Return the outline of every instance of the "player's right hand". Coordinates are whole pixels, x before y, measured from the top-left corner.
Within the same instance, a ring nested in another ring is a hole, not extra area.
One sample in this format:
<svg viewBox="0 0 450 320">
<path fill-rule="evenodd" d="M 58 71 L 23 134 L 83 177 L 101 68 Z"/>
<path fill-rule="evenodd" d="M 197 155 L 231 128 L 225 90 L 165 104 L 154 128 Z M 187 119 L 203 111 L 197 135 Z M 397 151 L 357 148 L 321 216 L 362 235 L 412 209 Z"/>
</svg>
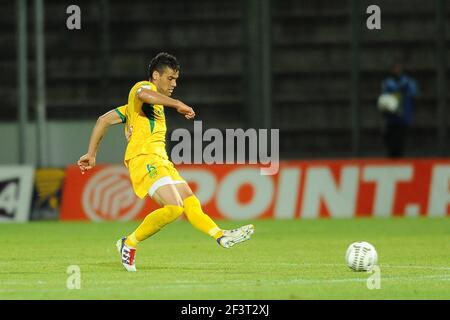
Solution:
<svg viewBox="0 0 450 320">
<path fill-rule="evenodd" d="M 193 109 L 185 104 L 181 102 L 180 103 L 180 104 L 178 108 L 177 107 L 177 112 L 178 112 L 184 115 L 186 119 L 192 119 L 195 117 L 195 113 Z"/>
<path fill-rule="evenodd" d="M 88 170 L 92 169 L 95 165 L 96 159 L 95 161 L 95 157 L 87 154 L 81 156 L 77 162 L 77 164 L 79 167 L 82 174 L 83 174 Z"/>
<path fill-rule="evenodd" d="M 126 126 L 126 130 L 125 137 L 128 143 L 130 140 L 132 135 L 133 129 L 133 127 L 132 126 L 128 127 L 130 126 Z"/>
</svg>

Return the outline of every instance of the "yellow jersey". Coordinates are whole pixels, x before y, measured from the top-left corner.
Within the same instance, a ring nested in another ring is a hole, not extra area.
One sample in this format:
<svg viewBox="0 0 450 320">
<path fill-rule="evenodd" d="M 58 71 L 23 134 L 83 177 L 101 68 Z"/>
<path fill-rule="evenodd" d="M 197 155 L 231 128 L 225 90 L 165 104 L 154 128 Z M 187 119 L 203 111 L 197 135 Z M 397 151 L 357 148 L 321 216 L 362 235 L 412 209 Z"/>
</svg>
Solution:
<svg viewBox="0 0 450 320">
<path fill-rule="evenodd" d="M 130 140 L 128 143 L 125 154 L 125 163 L 127 166 L 127 161 L 141 154 L 157 154 L 166 157 L 165 138 L 167 129 L 165 120 L 164 105 L 154 105 L 145 103 L 138 98 L 137 93 L 140 88 L 146 88 L 157 92 L 156 86 L 152 83 L 148 81 L 142 81 L 135 84 L 130 90 L 128 100 L 128 104 L 115 109 L 121 118 L 123 123 L 126 123 L 126 127 L 133 127 L 133 132 Z"/>
</svg>

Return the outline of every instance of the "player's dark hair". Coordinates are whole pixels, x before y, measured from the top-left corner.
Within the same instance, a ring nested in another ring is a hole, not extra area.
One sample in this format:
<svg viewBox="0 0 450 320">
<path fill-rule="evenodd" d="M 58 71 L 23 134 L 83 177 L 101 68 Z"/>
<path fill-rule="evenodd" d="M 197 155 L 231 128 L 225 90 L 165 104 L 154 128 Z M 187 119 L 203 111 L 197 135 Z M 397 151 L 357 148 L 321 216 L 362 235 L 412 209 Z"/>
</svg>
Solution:
<svg viewBox="0 0 450 320">
<path fill-rule="evenodd" d="M 161 52 L 156 55 L 151 61 L 149 67 L 150 79 L 152 76 L 154 71 L 158 71 L 159 73 L 163 73 L 166 66 L 176 71 L 180 71 L 180 66 L 178 62 L 176 57 L 170 54 L 165 52 Z"/>
</svg>

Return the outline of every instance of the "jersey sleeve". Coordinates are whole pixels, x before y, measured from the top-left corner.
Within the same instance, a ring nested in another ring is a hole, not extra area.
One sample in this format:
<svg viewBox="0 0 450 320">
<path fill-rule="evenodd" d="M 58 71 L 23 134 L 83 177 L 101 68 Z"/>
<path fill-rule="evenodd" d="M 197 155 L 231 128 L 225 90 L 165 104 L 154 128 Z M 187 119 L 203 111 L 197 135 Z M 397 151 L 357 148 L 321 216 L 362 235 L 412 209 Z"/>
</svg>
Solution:
<svg viewBox="0 0 450 320">
<path fill-rule="evenodd" d="M 154 84 L 150 83 L 149 85 L 143 85 L 138 88 L 137 93 L 139 93 L 143 88 L 152 90 L 153 91 L 157 91 L 156 86 Z"/>
<path fill-rule="evenodd" d="M 139 98 L 139 92 L 144 89 L 149 89 L 153 91 L 157 91 L 155 85 L 148 81 L 142 81 L 135 84 L 130 91 L 128 97 L 128 103 L 125 114 L 127 119 L 128 124 L 135 122 L 136 117 L 143 115 L 142 109 L 143 103 Z"/>
<path fill-rule="evenodd" d="M 123 105 L 123 106 L 118 107 L 114 109 L 117 114 L 118 114 L 122 121 L 122 123 L 126 123 L 126 113 L 127 105 Z"/>
</svg>

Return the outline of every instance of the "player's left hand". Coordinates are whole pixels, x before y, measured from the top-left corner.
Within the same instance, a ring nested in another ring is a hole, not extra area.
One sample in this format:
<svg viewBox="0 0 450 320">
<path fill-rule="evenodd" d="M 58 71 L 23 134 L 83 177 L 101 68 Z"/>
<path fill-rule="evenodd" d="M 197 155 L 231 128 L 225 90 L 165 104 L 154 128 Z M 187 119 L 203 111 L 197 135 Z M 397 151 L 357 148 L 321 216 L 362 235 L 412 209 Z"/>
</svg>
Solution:
<svg viewBox="0 0 450 320">
<path fill-rule="evenodd" d="M 187 115 L 186 113 L 185 118 L 189 120 L 194 118 L 195 117 L 195 113 L 191 108 L 191 110 Z"/>
<path fill-rule="evenodd" d="M 179 105 L 177 108 L 177 112 L 178 112 L 184 115 L 187 120 L 192 119 L 195 117 L 195 113 L 193 109 L 187 105 L 180 101 L 179 100 Z"/>
</svg>

